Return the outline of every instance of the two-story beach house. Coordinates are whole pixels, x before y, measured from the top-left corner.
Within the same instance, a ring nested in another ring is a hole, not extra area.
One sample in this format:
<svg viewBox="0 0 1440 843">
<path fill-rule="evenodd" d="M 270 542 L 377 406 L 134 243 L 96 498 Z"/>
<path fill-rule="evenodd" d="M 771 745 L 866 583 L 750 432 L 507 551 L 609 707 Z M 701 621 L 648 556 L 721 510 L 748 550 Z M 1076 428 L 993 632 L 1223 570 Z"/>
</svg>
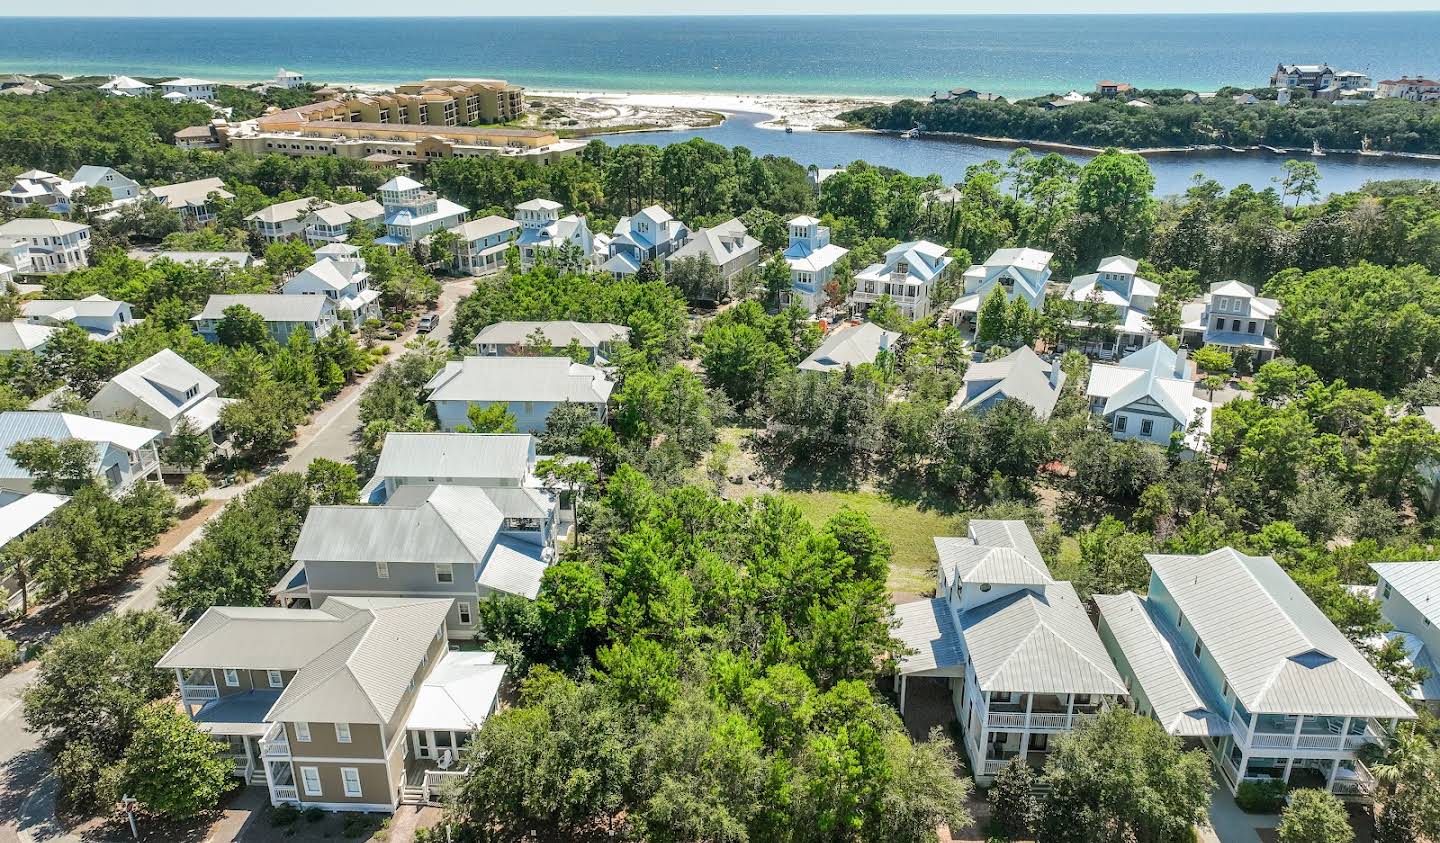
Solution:
<svg viewBox="0 0 1440 843">
<path fill-rule="evenodd" d="M 1004 400 L 1011 399 L 1023 402 L 1031 408 L 1038 419 L 1049 419 L 1066 383 L 1066 376 L 1059 364 L 1043 360 L 1028 346 L 1022 346 L 999 359 L 972 364 L 966 370 L 961 388 L 950 402 L 948 410 L 982 413 Z"/>
<path fill-rule="evenodd" d="M 338 205 L 331 204 L 312 210 L 303 220 L 304 237 L 311 246 L 320 247 L 332 243 L 343 243 L 348 241 L 352 225 L 359 222 L 382 227 L 385 214 L 384 207 L 372 198 Z"/>
<path fill-rule="evenodd" d="M 69 272 L 87 266 L 90 243 L 90 225 L 63 220 L 32 218 L 17 218 L 0 225 L 0 261 L 12 267 L 16 275 L 43 275 Z"/>
<path fill-rule="evenodd" d="M 394 248 L 408 248 L 439 230 L 453 228 L 462 222 L 468 209 L 438 195 L 419 182 L 406 176 L 397 176 L 379 187 L 380 201 L 384 210 L 385 235 L 374 242 Z"/>
<path fill-rule="evenodd" d="M 728 282 L 742 271 L 759 263 L 762 243 L 748 233 L 748 229 L 739 218 L 734 218 L 723 223 L 696 231 L 686 242 L 666 258 L 667 267 L 687 258 L 698 258 L 707 260 L 718 268 L 720 276 Z"/>
<path fill-rule="evenodd" d="M 69 213 L 69 197 L 79 186 L 69 180 L 50 172 L 34 169 L 19 174 L 11 186 L 0 192 L 0 201 L 9 209 L 16 212 L 33 205 L 44 207 L 56 213 Z"/>
<path fill-rule="evenodd" d="M 432 597 L 453 601 L 447 622 L 452 638 L 469 639 L 477 633 L 476 604 L 494 594 L 511 594 L 533 599 L 539 592 L 542 576 L 554 556 L 554 543 L 559 522 L 555 496 L 538 488 L 398 483 L 382 505 L 314 506 L 308 512 L 292 557 L 294 563 L 273 591 L 287 605 L 303 599 L 316 606 L 326 597 L 350 595 Z"/>
<path fill-rule="evenodd" d="M 952 268 L 953 258 L 947 256 L 945 247 L 923 240 L 902 243 L 887 250 L 882 262 L 871 265 L 855 275 L 855 286 L 848 299 L 848 303 L 855 311 L 863 313 L 870 305 L 887 296 L 907 319 L 916 320 L 930 315 L 933 295 L 939 280 Z"/>
<path fill-rule="evenodd" d="M 826 288 L 833 280 L 837 262 L 847 254 L 849 250 L 830 243 L 830 228 L 821 225 L 817 218 L 801 215 L 788 221 L 788 245 L 783 255 L 791 271 L 791 288 L 781 294 L 781 306 L 799 305 L 809 313 L 814 313 L 830 298 Z"/>
<path fill-rule="evenodd" d="M 1161 341 L 1151 344 L 1113 364 L 1093 364 L 1086 393 L 1092 412 L 1103 417 L 1117 440 L 1139 439 L 1167 447 L 1178 432 L 1186 447 L 1194 451 L 1202 450 L 1210 432 L 1213 407 L 1210 401 L 1195 396 L 1194 365 L 1183 349 L 1177 352 Z"/>
<path fill-rule="evenodd" d="M 1214 345 L 1231 352 L 1245 350 L 1253 354 L 1256 367 L 1273 358 L 1277 352 L 1275 318 L 1281 306 L 1277 300 L 1257 296 L 1253 287 L 1234 281 L 1212 283 L 1209 293 L 1182 308 L 1182 343 L 1192 348 L 1202 345 Z"/>
<path fill-rule="evenodd" d="M 1006 248 L 995 250 L 984 263 L 973 265 L 964 272 L 964 293 L 948 309 L 948 317 L 953 323 L 967 325 L 973 330 L 978 312 L 985 300 L 997 285 L 1004 289 L 1009 300 L 1024 299 L 1031 309 L 1038 311 L 1043 308 L 1045 289 L 1051 275 L 1050 262 L 1053 257 L 1052 253 L 1032 248 Z"/>
<path fill-rule="evenodd" d="M 223 181 L 216 176 L 182 183 L 144 188 L 142 194 L 161 202 L 167 207 L 180 213 L 182 219 L 187 225 L 202 226 L 211 223 L 216 218 L 212 198 L 233 199 L 234 195 L 225 189 Z"/>
<path fill-rule="evenodd" d="M 1386 636 L 1400 638 L 1411 665 L 1424 671 L 1424 678 L 1409 694 L 1412 703 L 1425 706 L 1434 714 L 1440 715 L 1440 562 L 1421 561 L 1396 563 L 1375 563 L 1371 565 L 1378 578 L 1375 594 L 1384 617 L 1395 628 Z"/>
<path fill-rule="evenodd" d="M 1153 572 L 1146 596 L 1125 594 L 1095 597 L 1101 613 L 1101 636 L 1120 669 L 1138 712 L 1154 716 L 1170 733 L 1194 739 L 1212 753 L 1225 786 L 1234 793 L 1245 780 L 1279 779 L 1294 787 L 1319 787 L 1344 798 L 1367 799 L 1373 793 L 1373 778 L 1359 757 L 1367 746 L 1381 742 L 1399 721 L 1416 717 L 1408 705 L 1270 557 L 1247 556 L 1227 547 L 1202 555 L 1146 555 Z"/>
<path fill-rule="evenodd" d="M 618 276 L 633 275 L 644 264 L 664 259 L 685 244 L 690 235 L 689 229 L 659 205 L 646 207 L 634 215 L 620 218 L 608 243 L 608 257 L 601 268 Z"/>
<path fill-rule="evenodd" d="M 282 289 L 283 295 L 323 296 L 334 304 L 337 315 L 349 319 L 357 326 L 368 320 L 381 318 L 381 308 L 379 302 L 381 291 L 370 286 L 368 270 L 358 248 L 347 244 L 338 243 L 329 245 L 316 252 L 316 262 L 287 280 Z"/>
<path fill-rule="evenodd" d="M 211 295 L 201 313 L 191 318 L 197 332 L 208 342 L 218 342 L 218 327 L 227 309 L 238 305 L 258 314 L 264 320 L 271 339 L 282 345 L 288 342 L 290 334 L 296 331 L 304 331 L 317 340 L 333 330 L 337 323 L 337 305 L 329 297 L 317 295 L 259 294 L 235 294 L 231 295 Z"/>
<path fill-rule="evenodd" d="M 94 450 L 92 465 L 94 476 L 108 491 L 117 496 L 127 491 L 139 480 L 158 478 L 160 463 L 156 444 L 161 435 L 158 430 L 66 413 L 50 411 L 7 411 L 0 414 L 0 491 L 25 494 L 35 491 L 33 475 L 16 465 L 7 453 L 17 443 L 40 438 L 58 441 L 77 439 L 92 443 Z"/>
<path fill-rule="evenodd" d="M 126 302 L 111 300 L 99 294 L 95 294 L 80 300 L 39 299 L 22 302 L 21 309 L 26 321 L 31 324 L 58 328 L 66 324 L 74 324 L 82 328 L 95 341 L 111 341 L 118 338 L 122 329 L 135 324 L 130 305 Z"/>
<path fill-rule="evenodd" d="M 533 341 L 542 336 L 556 354 L 562 354 L 573 341 L 588 354 L 588 363 L 603 365 L 619 344 L 628 342 L 630 331 L 628 327 L 611 323 L 583 323 L 571 321 L 504 321 L 485 326 L 472 342 L 479 356 L 525 356 L 533 354 Z"/>
<path fill-rule="evenodd" d="M 901 332 L 884 330 L 872 322 L 857 323 L 846 323 L 836 327 L 812 353 L 796 367 L 800 370 L 824 373 L 842 372 L 848 368 L 866 364 L 875 364 L 882 351 L 888 353 L 901 336 Z"/>
<path fill-rule="evenodd" d="M 47 345 L 59 329 L 43 326 L 19 320 L 0 322 L 0 356 L 21 352 L 43 353 Z"/>
<path fill-rule="evenodd" d="M 478 219 L 469 221 L 450 229 L 458 238 L 455 244 L 455 267 L 457 271 L 471 275 L 482 275 L 505 269 L 505 255 L 510 246 L 519 236 L 520 228 L 518 223 L 500 216 L 489 215 Z"/>
<path fill-rule="evenodd" d="M 87 412 L 91 417 L 115 420 L 120 417 L 141 419 L 145 427 L 159 431 L 162 442 L 173 436 L 184 418 L 196 431 L 209 433 L 214 441 L 220 441 L 217 427 L 221 410 L 235 400 L 218 397 L 218 382 L 167 347 L 115 376 L 88 401 Z"/>
<path fill-rule="evenodd" d="M 155 91 L 154 87 L 128 76 L 121 75 L 111 77 L 108 81 L 99 85 L 97 89 L 113 96 L 139 96 L 150 95 Z"/>
<path fill-rule="evenodd" d="M 313 197 L 306 197 L 299 199 L 276 203 L 244 217 L 246 223 L 264 242 L 269 243 L 302 238 L 305 234 L 306 222 L 312 212 L 333 205 L 333 203 Z"/>
<path fill-rule="evenodd" d="M 457 755 L 496 707 L 497 694 L 506 666 L 494 662 L 494 653 L 449 650 L 446 619 L 451 599 L 331 597 L 314 608 L 211 607 L 157 663 L 157 668 L 176 672 L 182 705 L 199 728 L 221 743 L 245 784 L 266 787 L 270 804 L 343 811 L 392 811 L 402 803 L 432 802 L 442 781 L 462 774 Z"/>
<path fill-rule="evenodd" d="M 515 222 L 521 227 L 516 242 L 519 249 L 522 269 L 528 270 L 547 253 L 568 245 L 578 249 L 587 265 L 596 260 L 595 238 L 584 216 L 572 214 L 562 217 L 563 205 L 551 200 L 537 198 L 515 205 Z"/>
<path fill-rule="evenodd" d="M 471 406 L 483 408 L 502 403 L 515 418 L 517 431 L 529 433 L 542 431 L 551 412 L 566 402 L 590 407 L 601 422 L 606 418 L 608 400 L 614 385 L 601 368 L 574 362 L 566 357 L 535 357 L 469 356 L 460 361 L 449 362 L 423 387 L 435 409 L 441 430 L 453 431 L 468 423 L 468 411 Z"/>
<path fill-rule="evenodd" d="M 210 101 L 215 99 L 217 83 L 208 80 L 186 77 L 182 77 L 158 83 L 163 97 L 197 101 Z"/>
<path fill-rule="evenodd" d="M 1096 715 L 1102 707 L 1126 695 L 1126 690 L 1071 583 L 1052 578 L 1024 521 L 971 520 L 967 537 L 936 537 L 939 560 L 936 598 L 897 605 L 897 637 L 908 650 L 900 659 L 897 681 L 902 714 L 911 682 L 947 687 L 962 729 L 964 750 L 978 783 L 987 784 L 1015 756 L 1035 766 L 1042 765 L 1054 739 Z"/>
<path fill-rule="evenodd" d="M 1138 350 L 1153 341 L 1154 333 L 1148 323 L 1148 316 L 1159 294 L 1159 285 L 1137 275 L 1138 261 L 1124 256 L 1112 256 L 1101 260 L 1095 273 L 1073 277 L 1066 291 L 1065 298 L 1077 304 L 1096 302 L 1114 309 L 1116 317 L 1112 335 L 1086 345 L 1086 350 L 1098 352 L 1102 357 Z M 1074 327 L 1083 329 L 1092 327 L 1081 318 L 1071 322 Z"/>
</svg>

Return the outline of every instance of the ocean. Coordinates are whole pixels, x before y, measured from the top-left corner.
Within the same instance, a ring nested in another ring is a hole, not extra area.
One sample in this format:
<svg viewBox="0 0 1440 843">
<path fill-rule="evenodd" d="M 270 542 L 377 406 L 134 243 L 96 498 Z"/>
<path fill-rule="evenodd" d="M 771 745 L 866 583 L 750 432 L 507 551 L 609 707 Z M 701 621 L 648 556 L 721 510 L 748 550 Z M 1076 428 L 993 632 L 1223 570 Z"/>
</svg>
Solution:
<svg viewBox="0 0 1440 843">
<path fill-rule="evenodd" d="M 1381 77 L 1440 72 L 1440 13 L 1397 13 L 1165 15 L 748 16 L 609 18 L 60 18 L 0 17 L 0 72 L 203 76 L 221 81 L 269 79 L 282 64 L 318 82 L 389 83 L 446 75 L 499 77 L 537 89 L 652 92 L 798 93 L 918 96 L 959 85 L 1018 97 L 1093 88 L 1096 79 L 1111 78 L 1145 86 L 1209 90 L 1225 85 L 1264 86 L 1277 62 L 1325 62 Z"/>
</svg>

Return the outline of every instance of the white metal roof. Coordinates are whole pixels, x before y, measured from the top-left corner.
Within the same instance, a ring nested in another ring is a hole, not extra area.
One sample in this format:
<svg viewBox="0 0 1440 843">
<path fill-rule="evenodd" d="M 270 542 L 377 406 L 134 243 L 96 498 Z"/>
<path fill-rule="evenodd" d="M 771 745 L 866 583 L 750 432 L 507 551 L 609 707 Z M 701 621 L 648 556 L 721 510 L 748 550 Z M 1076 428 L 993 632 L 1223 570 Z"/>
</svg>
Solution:
<svg viewBox="0 0 1440 843">
<path fill-rule="evenodd" d="M 495 663 L 495 652 L 449 651 L 420 686 L 405 726 L 406 730 L 428 730 L 466 732 L 476 730 L 495 708 L 499 689 L 508 665 Z"/>
<path fill-rule="evenodd" d="M 154 410 L 166 419 L 176 418 L 192 406 L 201 402 L 218 388 L 218 384 L 202 371 L 169 348 L 158 351 L 147 359 L 116 375 L 104 389 L 119 389 Z M 187 397 L 186 392 L 195 389 L 194 395 Z"/>
<path fill-rule="evenodd" d="M 201 313 L 194 317 L 191 321 L 223 319 L 226 308 L 236 305 L 240 305 L 258 314 L 267 322 L 318 322 L 327 310 L 334 307 L 326 296 L 316 295 L 264 294 L 235 294 L 230 295 L 211 295 Z"/>
<path fill-rule="evenodd" d="M 561 321 L 504 321 L 491 324 L 480 330 L 472 343 L 476 345 L 508 345 L 525 343 L 531 334 L 540 331 L 555 349 L 563 349 L 573 340 L 577 340 L 583 348 L 595 348 L 604 343 L 627 340 L 631 330 L 626 326 L 610 323 L 585 323 L 565 320 Z"/>
<path fill-rule="evenodd" d="M 1440 562 L 1428 561 L 1419 562 L 1375 563 L 1370 566 L 1383 581 L 1396 591 L 1419 612 L 1435 626 L 1440 627 Z"/>
<path fill-rule="evenodd" d="M 1169 734 L 1187 737 L 1218 737 L 1229 733 L 1228 721 L 1206 697 L 1197 667 L 1190 652 L 1178 635 L 1146 600 L 1131 592 L 1115 595 L 1096 595 L 1094 600 L 1120 652 L 1119 657 L 1126 664 L 1161 725 Z"/>
<path fill-rule="evenodd" d="M 525 478 L 534 450 L 534 438 L 528 434 L 483 434 L 434 432 L 412 433 L 393 432 L 386 435 L 375 473 L 376 477 L 411 477 L 434 478 L 439 482 L 459 478 Z"/>
<path fill-rule="evenodd" d="M 425 387 L 429 392 L 429 400 L 508 402 L 513 401 L 599 403 L 607 402 L 614 385 L 600 368 L 577 363 L 563 357 L 488 357 L 470 356 L 459 362 L 448 363 Z"/>
<path fill-rule="evenodd" d="M 20 321 L 0 322 L 0 352 L 29 351 L 45 345 L 58 328 L 51 326 L 41 325 Z"/>
<path fill-rule="evenodd" d="M 1227 547 L 1203 555 L 1193 556 L 1147 554 L 1154 575 L 1167 590 L 1216 663 L 1239 700 L 1253 713 L 1303 714 L 1321 716 L 1367 716 L 1381 718 L 1414 718 L 1414 713 L 1359 652 L 1270 557 L 1249 557 Z"/>
<path fill-rule="evenodd" d="M 900 604 L 894 607 L 896 623 L 894 635 L 909 652 L 899 658 L 899 670 L 902 675 L 928 674 L 935 675 L 945 672 L 963 676 L 956 668 L 963 668 L 965 661 L 963 644 L 955 628 L 947 600 L 943 597 Z"/>
<path fill-rule="evenodd" d="M 338 562 L 480 563 L 485 559 L 502 525 L 503 515 L 481 488 L 462 486 L 436 486 L 422 503 L 405 506 L 314 506 L 309 510 L 293 553 L 292 559 Z"/>
<path fill-rule="evenodd" d="M 70 499 L 66 496 L 33 491 L 0 505 L 0 548 L 38 524 Z"/>
<path fill-rule="evenodd" d="M 857 326 L 841 326 L 831 333 L 814 352 L 798 365 L 799 369 L 807 371 L 828 372 L 843 370 L 847 366 L 855 366 L 874 363 L 881 349 L 887 349 L 901 337 L 900 332 L 884 330 L 873 323 L 867 322 Z"/>
</svg>

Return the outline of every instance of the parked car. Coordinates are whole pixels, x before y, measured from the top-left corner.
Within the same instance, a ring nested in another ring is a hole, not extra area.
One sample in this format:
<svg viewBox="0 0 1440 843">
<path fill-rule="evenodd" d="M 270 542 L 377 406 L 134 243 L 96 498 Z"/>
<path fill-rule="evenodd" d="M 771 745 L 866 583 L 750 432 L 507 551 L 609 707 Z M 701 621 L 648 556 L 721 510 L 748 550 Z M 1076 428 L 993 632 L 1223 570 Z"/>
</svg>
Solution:
<svg viewBox="0 0 1440 843">
<path fill-rule="evenodd" d="M 429 333 L 434 330 L 438 322 L 438 315 L 434 314 L 426 314 L 420 318 L 417 328 L 417 333 Z"/>
</svg>

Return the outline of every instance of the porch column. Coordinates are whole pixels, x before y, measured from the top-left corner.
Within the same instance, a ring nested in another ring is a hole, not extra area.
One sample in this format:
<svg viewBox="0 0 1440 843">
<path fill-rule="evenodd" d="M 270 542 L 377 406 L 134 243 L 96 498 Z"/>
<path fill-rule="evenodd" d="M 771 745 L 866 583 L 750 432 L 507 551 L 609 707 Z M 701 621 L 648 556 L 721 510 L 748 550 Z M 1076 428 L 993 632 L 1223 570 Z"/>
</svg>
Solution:
<svg viewBox="0 0 1440 843">
<path fill-rule="evenodd" d="M 250 735 L 242 735 L 242 743 L 246 761 L 245 760 L 244 775 L 245 785 L 249 785 L 254 767 L 254 756 L 252 752 L 252 741 Z"/>
<path fill-rule="evenodd" d="M 1075 693 L 1067 694 L 1067 716 L 1066 725 L 1067 729 L 1073 729 L 1074 727 L 1073 721 Z"/>
<path fill-rule="evenodd" d="M 1334 792 L 1334 786 L 1338 773 L 1340 759 L 1331 759 L 1331 767 L 1327 778 L 1326 791 L 1332 793 Z"/>
<path fill-rule="evenodd" d="M 1297 718 L 1297 722 L 1292 734 L 1292 740 L 1290 746 L 1293 749 L 1298 747 L 1298 740 L 1304 723 L 1306 719 L 1306 715 L 1299 715 Z"/>
<path fill-rule="evenodd" d="M 1027 700 L 1024 724 L 1021 736 L 1020 749 L 1020 755 L 1025 764 L 1029 763 L 1028 757 L 1030 749 L 1029 742 L 1031 717 L 1033 709 L 1034 692 L 1027 693 Z"/>
<path fill-rule="evenodd" d="M 905 707 L 906 697 L 908 682 L 908 677 L 901 675 L 900 679 L 899 700 L 899 711 L 903 718 Z"/>
<path fill-rule="evenodd" d="M 1349 730 L 1354 717 L 1348 716 L 1344 719 L 1340 733 L 1340 743 L 1339 750 L 1344 751 L 1347 747 L 1348 739 L 1350 735 Z"/>
<path fill-rule="evenodd" d="M 1283 781 L 1288 785 L 1289 780 L 1294 759 L 1293 756 L 1286 758 L 1286 761 L 1282 778 Z"/>
</svg>

